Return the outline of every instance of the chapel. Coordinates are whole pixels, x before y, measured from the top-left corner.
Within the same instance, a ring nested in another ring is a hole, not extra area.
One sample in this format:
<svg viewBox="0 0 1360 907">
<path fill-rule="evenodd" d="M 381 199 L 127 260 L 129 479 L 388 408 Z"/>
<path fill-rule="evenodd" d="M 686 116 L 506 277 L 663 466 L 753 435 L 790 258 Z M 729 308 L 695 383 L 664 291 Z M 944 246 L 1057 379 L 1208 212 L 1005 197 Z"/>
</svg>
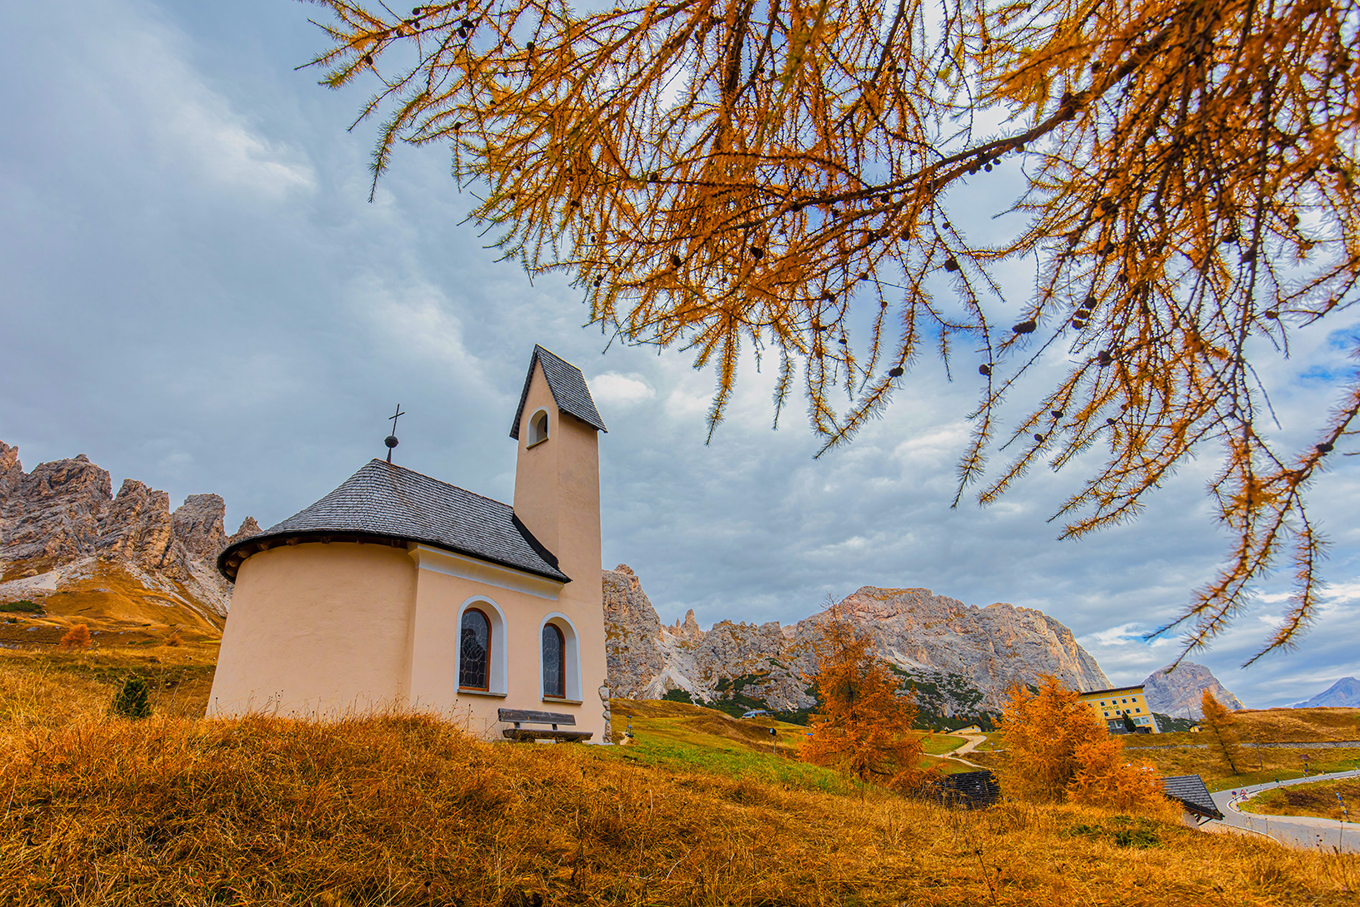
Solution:
<svg viewBox="0 0 1360 907">
<path fill-rule="evenodd" d="M 325 497 L 264 532 L 229 546 L 218 556 L 217 567 L 235 585 L 207 711 L 209 717 L 261 713 L 323 720 L 395 708 L 438 712 L 483 736 L 500 738 L 507 709 L 572 715 L 579 736 L 605 741 L 608 716 L 602 586 L 598 435 L 606 430 L 580 369 L 535 345 L 510 433 L 518 446 L 512 506 L 379 459 L 371 460 Z"/>
</svg>

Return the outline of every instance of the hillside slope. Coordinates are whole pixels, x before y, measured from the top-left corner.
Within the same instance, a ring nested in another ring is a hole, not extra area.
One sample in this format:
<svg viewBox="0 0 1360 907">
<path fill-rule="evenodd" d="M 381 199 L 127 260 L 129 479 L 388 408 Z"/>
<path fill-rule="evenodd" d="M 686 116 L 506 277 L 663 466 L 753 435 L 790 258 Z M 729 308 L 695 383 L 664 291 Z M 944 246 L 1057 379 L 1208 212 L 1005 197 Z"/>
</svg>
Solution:
<svg viewBox="0 0 1360 907">
<path fill-rule="evenodd" d="M 325 725 L 266 718 L 211 720 L 156 716 L 140 722 L 108 717 L 104 684 L 72 675 L 88 655 L 36 670 L 32 657 L 0 652 L 0 786 L 7 806 L 0 813 L 0 903 L 130 907 L 148 904 L 297 904 L 405 907 L 563 907 L 592 904 L 760 907 L 764 905 L 954 907 L 965 904 L 1023 907 L 1048 903 L 1144 905 L 1231 904 L 1330 907 L 1354 903 L 1354 857 L 1282 849 L 1270 841 L 1206 834 L 1192 829 L 1090 809 L 1007 802 L 982 812 L 955 811 L 844 783 L 826 784 L 827 770 L 746 750 L 739 759 L 675 760 L 639 747 L 545 746 L 482 743 L 428 716 L 372 716 Z M 95 658 L 88 664 L 103 671 L 115 666 Z"/>
</svg>

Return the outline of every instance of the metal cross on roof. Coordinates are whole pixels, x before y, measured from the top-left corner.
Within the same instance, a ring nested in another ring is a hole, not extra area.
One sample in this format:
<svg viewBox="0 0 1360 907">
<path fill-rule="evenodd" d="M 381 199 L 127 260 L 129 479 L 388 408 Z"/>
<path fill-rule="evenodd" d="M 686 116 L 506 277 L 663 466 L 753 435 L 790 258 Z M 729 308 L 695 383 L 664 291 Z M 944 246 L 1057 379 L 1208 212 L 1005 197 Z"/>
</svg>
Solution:
<svg viewBox="0 0 1360 907">
<path fill-rule="evenodd" d="M 400 404 L 398 404 L 392 417 L 388 417 L 393 423 L 392 433 L 385 439 L 385 443 L 388 449 L 387 458 L 387 462 L 391 464 L 392 454 L 392 450 L 397 446 L 399 442 L 395 434 L 397 421 L 400 416 L 405 414 L 400 408 Z"/>
</svg>

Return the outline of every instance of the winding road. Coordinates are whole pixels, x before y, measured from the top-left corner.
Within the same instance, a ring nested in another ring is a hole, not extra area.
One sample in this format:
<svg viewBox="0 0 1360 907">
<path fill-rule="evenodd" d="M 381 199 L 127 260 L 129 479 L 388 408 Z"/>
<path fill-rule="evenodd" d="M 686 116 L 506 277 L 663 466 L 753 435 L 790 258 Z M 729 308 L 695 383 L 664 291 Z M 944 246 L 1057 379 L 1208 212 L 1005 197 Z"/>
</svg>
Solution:
<svg viewBox="0 0 1360 907">
<path fill-rule="evenodd" d="M 1211 793 L 1214 803 L 1225 816 L 1224 822 L 1211 821 L 1204 826 L 1224 826 L 1265 835 L 1283 844 L 1300 848 L 1318 848 L 1329 851 L 1336 849 L 1349 853 L 1360 853 L 1360 823 L 1301 816 L 1271 816 L 1245 812 L 1238 808 L 1238 804 L 1264 791 L 1280 787 L 1338 779 L 1360 777 L 1360 769 L 1249 786 Z M 1360 804 L 1355 804 L 1356 810 L 1360 813 Z"/>
</svg>

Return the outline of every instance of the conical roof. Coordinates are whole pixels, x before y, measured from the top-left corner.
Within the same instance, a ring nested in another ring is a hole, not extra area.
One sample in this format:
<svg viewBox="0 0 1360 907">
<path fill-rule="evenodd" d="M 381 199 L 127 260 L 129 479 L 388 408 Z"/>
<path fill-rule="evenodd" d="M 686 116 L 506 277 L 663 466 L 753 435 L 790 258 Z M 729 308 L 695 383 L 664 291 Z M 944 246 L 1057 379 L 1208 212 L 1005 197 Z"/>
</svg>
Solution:
<svg viewBox="0 0 1360 907">
<path fill-rule="evenodd" d="M 240 561 L 232 555 L 251 546 L 269 547 L 290 538 L 339 535 L 422 543 L 563 582 L 571 580 L 557 568 L 557 558 L 541 544 L 515 516 L 511 506 L 376 458 L 316 503 L 261 533 L 226 547 L 217 559 L 218 570 L 233 581 Z"/>
</svg>

